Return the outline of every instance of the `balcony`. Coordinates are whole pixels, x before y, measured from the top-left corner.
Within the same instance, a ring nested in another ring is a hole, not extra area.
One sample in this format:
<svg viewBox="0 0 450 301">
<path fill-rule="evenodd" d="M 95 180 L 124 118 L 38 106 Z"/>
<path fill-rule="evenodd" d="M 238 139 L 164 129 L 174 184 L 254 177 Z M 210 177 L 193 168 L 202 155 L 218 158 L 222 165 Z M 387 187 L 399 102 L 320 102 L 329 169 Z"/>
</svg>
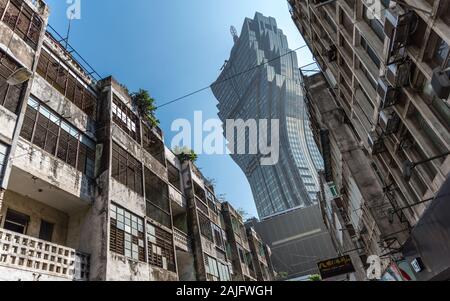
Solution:
<svg viewBox="0 0 450 301">
<path fill-rule="evenodd" d="M 182 208 L 186 208 L 186 200 L 184 196 L 182 195 L 180 191 L 175 188 L 171 185 L 168 185 L 169 198 L 174 202 L 180 207 Z"/>
<path fill-rule="evenodd" d="M 175 228 L 173 228 L 174 232 L 174 242 L 176 247 L 186 252 L 191 252 L 191 241 L 189 237 L 183 232 Z"/>
<path fill-rule="evenodd" d="M 0 271 L 2 267 L 19 270 L 18 274 L 14 273 L 2 273 L 4 277 L 18 277 L 22 279 L 26 279 L 31 278 L 29 273 L 33 273 L 32 277 L 36 280 L 45 275 L 42 279 L 50 280 L 85 281 L 89 280 L 89 274 L 90 262 L 89 255 L 80 253 L 73 249 L 41 240 L 33 237 L 20 234 L 3 229 L 0 229 Z M 36 279 L 36 274 L 40 274 Z"/>
</svg>

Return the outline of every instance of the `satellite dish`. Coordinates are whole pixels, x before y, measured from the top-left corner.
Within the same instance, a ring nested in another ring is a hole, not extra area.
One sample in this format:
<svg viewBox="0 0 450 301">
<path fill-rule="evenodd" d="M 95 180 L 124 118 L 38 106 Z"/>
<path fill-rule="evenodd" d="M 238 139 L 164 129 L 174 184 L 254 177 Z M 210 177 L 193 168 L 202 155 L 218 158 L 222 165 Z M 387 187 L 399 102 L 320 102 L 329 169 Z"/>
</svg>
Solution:
<svg viewBox="0 0 450 301">
<path fill-rule="evenodd" d="M 14 86 L 19 85 L 30 79 L 32 75 L 32 73 L 28 68 L 22 67 L 13 72 L 8 78 L 6 82 L 7 82 L 8 85 Z"/>
</svg>

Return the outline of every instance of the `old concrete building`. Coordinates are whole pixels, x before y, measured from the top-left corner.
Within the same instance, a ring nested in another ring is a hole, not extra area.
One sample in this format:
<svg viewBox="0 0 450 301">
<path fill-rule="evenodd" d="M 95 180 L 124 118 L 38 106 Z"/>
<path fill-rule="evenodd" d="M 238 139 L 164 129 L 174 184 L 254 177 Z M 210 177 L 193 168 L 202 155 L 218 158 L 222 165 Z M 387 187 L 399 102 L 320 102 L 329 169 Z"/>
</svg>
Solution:
<svg viewBox="0 0 450 301">
<path fill-rule="evenodd" d="M 345 245 L 358 251 L 353 258 L 362 258 L 363 265 L 365 256 L 380 255 L 385 266 L 403 258 L 402 249 L 427 209 L 438 200 L 438 192 L 443 189 L 450 170 L 450 111 L 448 99 L 450 90 L 449 76 L 450 12 L 449 2 L 440 0 L 400 1 L 320 1 L 290 0 L 291 12 L 294 21 L 312 52 L 323 74 L 304 80 L 309 100 L 309 108 L 316 139 L 319 144 L 325 160 L 325 173 L 322 187 L 331 187 L 335 194 L 332 204 L 328 208 L 335 208 L 330 214 L 336 226 L 338 218 L 344 234 Z M 426 267 L 428 259 L 422 258 Z M 354 265 L 360 266 L 361 262 L 357 261 Z"/>
<path fill-rule="evenodd" d="M 251 227 L 246 227 L 246 232 L 252 256 L 252 262 L 256 275 L 257 281 L 273 281 L 275 278 L 274 271 L 271 259 L 271 255 L 272 255 L 270 247 L 264 243 L 258 233 Z"/>
<path fill-rule="evenodd" d="M 249 241 L 247 237 L 246 229 L 241 215 L 227 202 L 222 204 L 222 213 L 226 226 L 226 231 L 228 239 L 230 257 L 231 257 L 233 265 L 233 281 L 257 281 L 256 268 L 253 261 L 253 255 L 250 248 Z"/>
<path fill-rule="evenodd" d="M 181 162 L 164 144 L 163 133 L 140 114 L 126 88 L 112 77 L 101 78 L 83 58 L 48 25 L 48 8 L 43 1 L 16 0 L 0 0 L 0 274 L 0 280 L 131 280 L 135 281 L 210 280 L 231 280 L 233 276 L 231 260 L 226 253 L 227 238 L 221 212 L 221 205 L 214 194 L 214 190 L 191 161 Z"/>
</svg>

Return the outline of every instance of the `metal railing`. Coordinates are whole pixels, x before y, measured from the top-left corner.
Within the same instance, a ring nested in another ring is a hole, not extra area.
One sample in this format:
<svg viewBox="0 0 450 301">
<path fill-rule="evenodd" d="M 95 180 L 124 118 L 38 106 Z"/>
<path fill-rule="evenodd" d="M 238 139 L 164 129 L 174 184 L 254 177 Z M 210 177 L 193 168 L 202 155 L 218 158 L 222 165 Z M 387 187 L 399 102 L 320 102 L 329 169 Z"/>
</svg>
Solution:
<svg viewBox="0 0 450 301">
<path fill-rule="evenodd" d="M 89 255 L 79 252 L 74 249 L 45 241 L 32 237 L 0 228 L 0 265 L 7 267 L 63 278 L 70 280 L 86 281 L 89 280 L 89 270 L 90 266 L 89 261 Z"/>
</svg>

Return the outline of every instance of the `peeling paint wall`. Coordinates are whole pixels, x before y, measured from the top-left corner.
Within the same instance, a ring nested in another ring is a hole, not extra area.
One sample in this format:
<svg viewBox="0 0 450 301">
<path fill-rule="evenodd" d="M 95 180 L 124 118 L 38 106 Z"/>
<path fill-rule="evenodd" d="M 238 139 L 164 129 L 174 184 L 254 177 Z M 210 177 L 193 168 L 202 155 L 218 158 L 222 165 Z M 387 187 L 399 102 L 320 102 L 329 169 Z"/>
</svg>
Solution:
<svg viewBox="0 0 450 301">
<path fill-rule="evenodd" d="M 11 143 L 16 125 L 17 119 L 17 115 L 16 115 L 12 113 L 2 106 L 0 106 L 0 139 Z"/>
</svg>

